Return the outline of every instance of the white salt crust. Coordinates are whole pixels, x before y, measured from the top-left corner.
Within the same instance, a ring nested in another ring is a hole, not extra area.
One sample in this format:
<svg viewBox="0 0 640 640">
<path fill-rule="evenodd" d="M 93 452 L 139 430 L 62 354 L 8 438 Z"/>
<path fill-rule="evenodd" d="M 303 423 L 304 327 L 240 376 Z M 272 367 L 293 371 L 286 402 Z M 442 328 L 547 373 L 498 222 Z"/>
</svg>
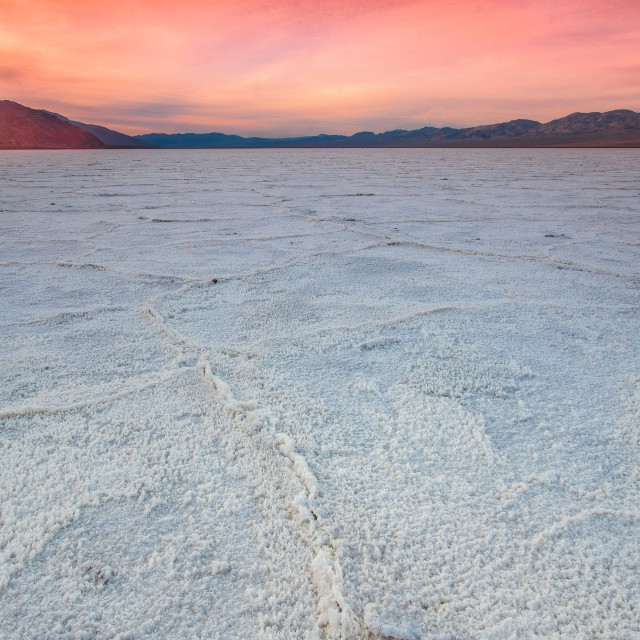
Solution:
<svg viewBox="0 0 640 640">
<path fill-rule="evenodd" d="M 0 222 L 2 226 L 0 344 L 0 638 L 134 638 L 481 639 L 640 638 L 640 376 L 638 338 L 639 151 L 280 150 L 276 151 L 204 151 L 0 152 Z"/>
</svg>

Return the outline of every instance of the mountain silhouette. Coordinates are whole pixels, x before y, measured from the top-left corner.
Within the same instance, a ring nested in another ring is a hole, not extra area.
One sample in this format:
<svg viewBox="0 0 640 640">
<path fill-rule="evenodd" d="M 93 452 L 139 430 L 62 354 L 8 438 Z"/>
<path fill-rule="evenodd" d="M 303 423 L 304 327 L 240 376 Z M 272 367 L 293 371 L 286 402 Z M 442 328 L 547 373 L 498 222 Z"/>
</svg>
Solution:
<svg viewBox="0 0 640 640">
<path fill-rule="evenodd" d="M 1 100 L 0 105 L 0 148 L 10 149 L 27 148 L 103 148 L 106 146 L 95 135 L 53 115 L 45 111 L 32 109 L 8 100 Z"/>
<path fill-rule="evenodd" d="M 322 135 L 302 137 L 279 138 L 243 137 L 220 133 L 146 134 L 135 137 L 159 147 L 172 148 L 252 148 L 273 147 L 297 148 L 320 147 L 328 148 L 349 147 L 430 147 L 443 148 L 452 147 L 475 148 L 512 147 L 640 147 L 640 114 L 630 110 L 615 110 L 602 113 L 575 113 L 544 124 L 533 120 L 518 119 L 502 123 L 464 128 L 442 127 L 426 127 L 415 130 L 396 130 L 379 133 L 364 131 L 351 136 L 337 135 Z"/>
<path fill-rule="evenodd" d="M 0 105 L 0 148 L 8 149 L 27 148 L 152 148 L 410 148 L 489 148 L 512 147 L 530 148 L 541 147 L 640 147 L 640 113 L 622 109 L 605 112 L 576 113 L 544 123 L 525 119 L 517 119 L 501 123 L 462 128 L 428 126 L 414 130 L 398 129 L 381 133 L 363 131 L 350 136 L 324 134 L 313 136 L 274 138 L 246 137 L 216 132 L 200 134 L 196 133 L 181 133 L 177 134 L 155 133 L 131 136 L 97 125 L 73 121 L 60 114 L 30 108 L 8 100 L 1 100 Z"/>
<path fill-rule="evenodd" d="M 145 142 L 137 138 L 99 125 L 82 123 L 82 122 L 72 120 L 60 114 L 49 112 L 57 117 L 74 125 L 92 134 L 107 146 L 118 147 L 152 148 L 154 145 Z"/>
</svg>

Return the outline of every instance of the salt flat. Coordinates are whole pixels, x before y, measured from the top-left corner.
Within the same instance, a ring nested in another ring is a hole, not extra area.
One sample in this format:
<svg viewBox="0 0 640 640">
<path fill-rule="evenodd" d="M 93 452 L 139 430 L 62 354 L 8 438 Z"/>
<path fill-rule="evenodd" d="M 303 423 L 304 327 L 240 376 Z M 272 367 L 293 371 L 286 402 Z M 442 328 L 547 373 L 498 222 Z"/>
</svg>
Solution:
<svg viewBox="0 0 640 640">
<path fill-rule="evenodd" d="M 640 638 L 640 153 L 636 150 L 242 150 L 234 151 L 124 151 L 0 152 L 0 638 L 389 638 L 404 639 Z"/>
</svg>

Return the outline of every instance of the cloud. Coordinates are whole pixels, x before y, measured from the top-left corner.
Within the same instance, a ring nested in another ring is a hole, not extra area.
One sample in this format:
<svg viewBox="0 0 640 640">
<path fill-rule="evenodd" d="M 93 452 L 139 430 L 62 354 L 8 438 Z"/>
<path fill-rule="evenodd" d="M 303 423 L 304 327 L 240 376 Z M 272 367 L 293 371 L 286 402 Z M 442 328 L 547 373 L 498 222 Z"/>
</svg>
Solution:
<svg viewBox="0 0 640 640">
<path fill-rule="evenodd" d="M 518 2 L 443 0 L 377 0 L 346 2 L 339 0 L 258 0 L 170 2 L 166 0 L 93 0 L 90 4 L 61 0 L 2 0 L 0 90 L 8 97 L 35 100 L 75 118 L 140 130 L 163 127 L 169 130 L 232 130 L 242 133 L 297 133 L 291 128 L 300 127 L 300 133 L 405 127 L 428 117 L 434 122 L 463 125 L 495 121 L 506 115 L 550 119 L 598 102 L 634 108 L 640 101 L 640 90 L 631 73 L 640 65 L 637 43 L 640 30 L 640 13 L 633 2 L 616 0 L 606 5 L 592 0 Z"/>
<path fill-rule="evenodd" d="M 10 67 L 0 66 L 0 82 L 5 82 L 10 85 L 13 84 L 17 84 L 22 82 L 26 76 L 25 72 L 23 70 Z"/>
</svg>

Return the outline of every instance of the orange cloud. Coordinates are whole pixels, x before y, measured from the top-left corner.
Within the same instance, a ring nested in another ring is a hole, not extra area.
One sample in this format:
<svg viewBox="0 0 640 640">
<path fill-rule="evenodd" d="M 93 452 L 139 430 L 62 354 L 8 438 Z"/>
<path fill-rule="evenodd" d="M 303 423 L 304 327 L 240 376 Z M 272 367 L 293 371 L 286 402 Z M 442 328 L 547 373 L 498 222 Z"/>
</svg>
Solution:
<svg viewBox="0 0 640 640">
<path fill-rule="evenodd" d="M 144 0 L 79 3 L 74 0 L 0 0 L 0 93 L 30 106 L 55 109 L 73 118 L 113 126 L 127 132 L 209 130 L 270 135 L 377 130 L 433 124 L 468 125 L 516 117 L 546 120 L 574 111 L 640 107 L 640 10 L 635 0 L 602 3 L 591 0 L 539 1 L 373 0 L 347 3 L 336 0 L 237 0 L 232 2 Z"/>
</svg>

